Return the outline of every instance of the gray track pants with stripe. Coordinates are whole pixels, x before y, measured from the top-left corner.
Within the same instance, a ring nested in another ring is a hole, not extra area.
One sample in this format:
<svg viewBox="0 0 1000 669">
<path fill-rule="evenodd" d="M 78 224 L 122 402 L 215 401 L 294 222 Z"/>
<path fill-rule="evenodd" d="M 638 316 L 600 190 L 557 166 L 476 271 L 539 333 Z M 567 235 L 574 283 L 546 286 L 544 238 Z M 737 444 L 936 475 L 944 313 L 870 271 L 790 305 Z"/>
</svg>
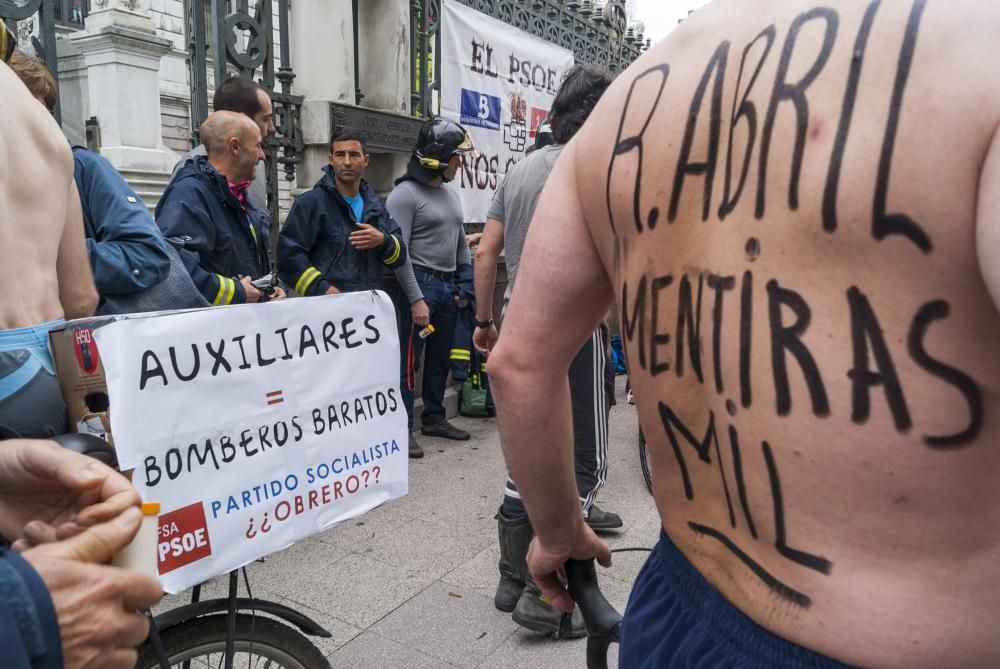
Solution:
<svg viewBox="0 0 1000 669">
<path fill-rule="evenodd" d="M 588 513 L 596 498 L 597 492 L 606 484 L 607 468 L 608 418 L 614 387 L 614 376 L 609 374 L 610 362 L 606 347 L 606 329 L 603 325 L 596 330 L 574 358 L 569 369 L 569 381 L 572 404 L 572 418 L 574 434 L 576 479 L 584 514 Z M 508 475 L 501 513 L 506 519 L 515 520 L 525 517 L 526 513 L 515 485 Z"/>
</svg>

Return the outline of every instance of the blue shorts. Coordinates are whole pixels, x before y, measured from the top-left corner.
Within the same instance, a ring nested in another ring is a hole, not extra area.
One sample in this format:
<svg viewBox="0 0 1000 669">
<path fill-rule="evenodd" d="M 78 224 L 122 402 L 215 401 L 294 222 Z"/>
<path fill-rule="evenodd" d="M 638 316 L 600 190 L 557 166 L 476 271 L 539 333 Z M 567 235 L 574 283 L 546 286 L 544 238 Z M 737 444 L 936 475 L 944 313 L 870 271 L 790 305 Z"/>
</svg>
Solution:
<svg viewBox="0 0 1000 669">
<path fill-rule="evenodd" d="M 16 329 L 0 330 L 0 439 L 11 438 L 42 438 L 67 432 L 66 411 L 49 349 L 48 332 L 64 323 L 61 319 L 47 323 Z"/>
<path fill-rule="evenodd" d="M 625 613 L 618 664 L 624 669 L 656 668 L 669 669 L 849 669 L 846 665 L 787 641 L 762 628 L 726 600 L 694 567 L 662 531 L 660 539 L 636 580 Z"/>
</svg>

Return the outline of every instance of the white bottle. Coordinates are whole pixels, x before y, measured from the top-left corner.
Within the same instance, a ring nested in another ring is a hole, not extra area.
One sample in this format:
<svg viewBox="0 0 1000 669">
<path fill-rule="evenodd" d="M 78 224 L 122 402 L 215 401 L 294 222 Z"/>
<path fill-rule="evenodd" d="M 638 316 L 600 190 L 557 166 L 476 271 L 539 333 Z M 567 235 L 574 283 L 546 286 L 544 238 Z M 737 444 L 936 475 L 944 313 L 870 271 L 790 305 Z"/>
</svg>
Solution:
<svg viewBox="0 0 1000 669">
<path fill-rule="evenodd" d="M 119 567 L 146 574 L 155 578 L 159 579 L 157 552 L 158 518 L 160 510 L 160 502 L 145 502 L 141 505 L 142 518 L 139 530 L 131 542 L 115 555 L 111 562 L 113 566 Z"/>
</svg>

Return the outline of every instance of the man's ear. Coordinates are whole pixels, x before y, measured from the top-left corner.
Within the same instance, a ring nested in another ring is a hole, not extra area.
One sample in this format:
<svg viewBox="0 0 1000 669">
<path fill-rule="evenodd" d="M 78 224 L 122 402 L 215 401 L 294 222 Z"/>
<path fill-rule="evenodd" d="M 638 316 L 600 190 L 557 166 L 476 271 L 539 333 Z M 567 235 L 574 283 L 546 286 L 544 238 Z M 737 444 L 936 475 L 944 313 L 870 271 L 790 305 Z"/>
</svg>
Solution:
<svg viewBox="0 0 1000 669">
<path fill-rule="evenodd" d="M 240 154 L 241 148 L 241 141 L 238 136 L 234 136 L 229 138 L 227 142 L 227 149 L 230 154 L 235 156 Z"/>
</svg>

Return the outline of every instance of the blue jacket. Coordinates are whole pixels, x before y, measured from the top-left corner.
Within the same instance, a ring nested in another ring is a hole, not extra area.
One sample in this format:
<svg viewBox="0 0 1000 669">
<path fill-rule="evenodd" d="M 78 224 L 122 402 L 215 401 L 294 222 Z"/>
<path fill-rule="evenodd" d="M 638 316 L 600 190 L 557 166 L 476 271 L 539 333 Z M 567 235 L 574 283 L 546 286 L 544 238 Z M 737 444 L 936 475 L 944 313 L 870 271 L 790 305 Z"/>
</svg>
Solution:
<svg viewBox="0 0 1000 669">
<path fill-rule="evenodd" d="M 9 550 L 4 543 L 0 548 L 0 667 L 7 669 L 61 669 L 63 665 L 61 641 L 57 617 L 47 589 L 39 576 L 24 559 Z"/>
<path fill-rule="evenodd" d="M 246 276 L 257 280 L 269 273 L 268 245 L 269 233 L 267 222 L 268 213 L 257 208 L 247 200 L 244 207 L 230 190 L 227 178 L 216 171 L 204 156 L 196 156 L 179 171 L 164 193 L 156 209 L 156 222 L 165 237 L 182 237 L 185 245 L 180 254 L 195 284 L 204 297 L 213 305 L 244 304 L 247 296 L 239 278 Z"/>
<path fill-rule="evenodd" d="M 164 280 L 169 272 L 170 261 L 165 243 L 144 202 L 105 158 L 82 147 L 73 146 L 74 177 L 80 197 L 91 267 L 99 294 L 130 294 L 148 288 Z"/>
<path fill-rule="evenodd" d="M 330 165 L 324 167 L 325 174 L 310 191 L 297 198 L 281 231 L 278 249 L 278 268 L 281 279 L 302 295 L 323 295 L 331 284 L 342 292 L 378 289 L 382 286 L 383 267 L 396 268 L 405 262 L 407 255 L 400 228 L 392 219 L 370 185 L 363 180 L 359 191 L 365 202 L 360 222 L 370 224 L 386 236 L 381 249 L 357 250 L 348 241 L 349 235 L 357 229 L 352 208 L 336 188 Z"/>
</svg>

